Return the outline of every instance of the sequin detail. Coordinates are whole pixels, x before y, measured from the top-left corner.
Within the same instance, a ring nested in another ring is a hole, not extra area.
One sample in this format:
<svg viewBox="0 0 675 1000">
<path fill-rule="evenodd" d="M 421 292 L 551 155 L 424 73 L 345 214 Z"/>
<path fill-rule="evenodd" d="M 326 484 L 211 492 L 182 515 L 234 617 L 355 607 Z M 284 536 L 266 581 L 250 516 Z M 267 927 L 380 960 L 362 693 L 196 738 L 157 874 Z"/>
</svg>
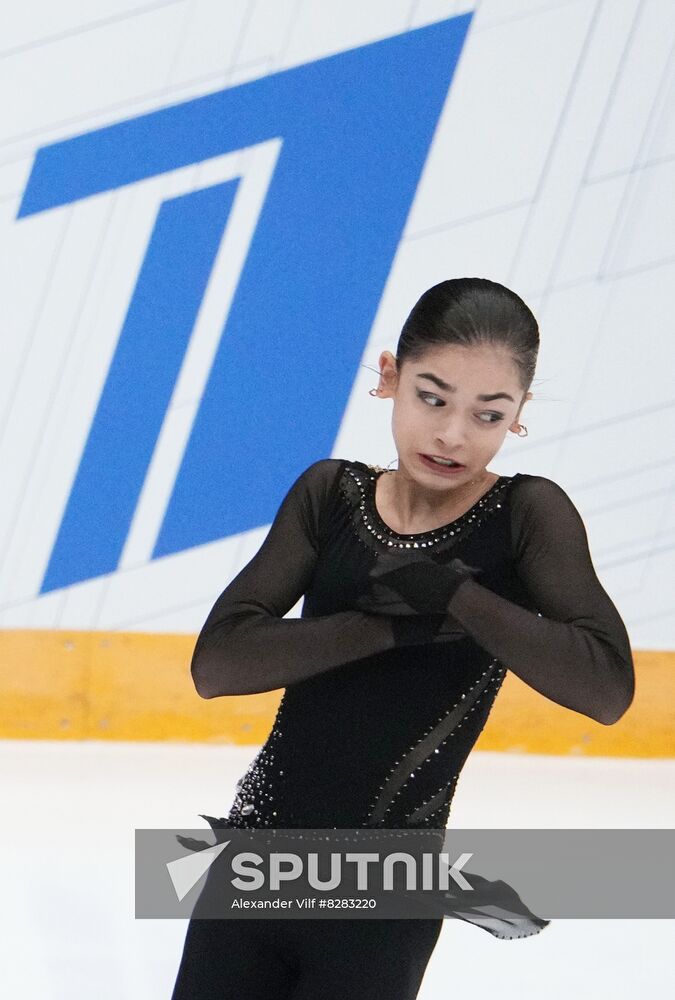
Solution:
<svg viewBox="0 0 675 1000">
<path fill-rule="evenodd" d="M 445 525 L 422 533 L 403 534 L 393 531 L 380 519 L 375 502 L 375 482 L 383 470 L 376 466 L 366 465 L 370 472 L 362 472 L 354 462 L 346 465 L 339 484 L 340 495 L 350 511 L 357 534 L 368 547 L 378 549 L 383 547 L 405 549 L 443 549 L 466 537 L 489 514 L 501 507 L 502 492 L 515 478 L 501 476 L 471 508 L 454 520 Z"/>
<path fill-rule="evenodd" d="M 505 671 L 493 659 L 474 684 L 419 737 L 394 764 L 379 789 L 371 788 L 375 800 L 365 807 L 367 816 L 364 826 L 420 825 L 424 827 L 445 826 L 457 777 L 449 762 L 447 778 L 439 788 L 444 773 L 439 770 L 435 783 L 427 770 L 435 760 L 442 765 L 443 758 L 437 757 L 446 747 L 451 760 L 454 752 L 452 740 L 470 714 L 485 703 L 491 692 L 495 695 Z M 384 524 L 379 528 L 374 499 L 374 484 L 381 469 L 361 463 L 347 463 L 340 478 L 341 513 L 354 530 L 355 538 L 370 551 L 382 551 L 383 547 L 444 549 L 463 539 L 490 514 L 502 506 L 503 490 L 513 481 L 501 476 L 473 507 L 451 523 L 428 532 L 405 536 L 389 530 Z M 275 752 L 282 737 L 284 694 L 267 741 L 237 784 L 236 795 L 226 821 L 228 826 L 264 828 L 297 821 L 295 817 L 284 809 L 284 777 L 275 760 Z M 408 804 L 401 810 L 404 790 L 409 792 L 423 775 L 418 795 L 406 794 L 405 800 Z"/>
<path fill-rule="evenodd" d="M 432 796 L 411 813 L 407 817 L 408 824 L 412 826 L 422 821 L 427 822 L 445 807 L 449 807 L 458 774 L 455 774 Z"/>
<path fill-rule="evenodd" d="M 272 729 L 266 742 L 249 766 L 246 772 L 236 783 L 236 794 L 228 816 L 228 825 L 234 827 L 257 827 L 274 826 L 277 814 L 275 807 L 276 799 L 276 790 L 271 775 L 283 776 L 283 770 L 275 771 L 274 762 L 276 741 L 282 736 L 279 720 L 284 699 L 285 693 L 280 702 Z"/>
<path fill-rule="evenodd" d="M 494 690 L 490 692 L 494 701 L 506 671 L 494 657 L 476 682 L 460 696 L 459 700 L 426 731 L 409 749 L 400 760 L 395 762 L 384 782 L 380 785 L 378 797 L 369 809 L 367 825 L 383 825 L 394 804 L 403 791 L 434 753 L 439 753 L 441 748 L 457 733 L 467 718 L 479 705 L 491 684 L 495 684 Z M 417 814 L 430 803 L 429 798 L 406 818 L 414 822 L 421 818 Z M 435 793 L 431 798 L 435 799 L 439 793 Z M 452 775 L 452 780 L 458 776 Z"/>
</svg>

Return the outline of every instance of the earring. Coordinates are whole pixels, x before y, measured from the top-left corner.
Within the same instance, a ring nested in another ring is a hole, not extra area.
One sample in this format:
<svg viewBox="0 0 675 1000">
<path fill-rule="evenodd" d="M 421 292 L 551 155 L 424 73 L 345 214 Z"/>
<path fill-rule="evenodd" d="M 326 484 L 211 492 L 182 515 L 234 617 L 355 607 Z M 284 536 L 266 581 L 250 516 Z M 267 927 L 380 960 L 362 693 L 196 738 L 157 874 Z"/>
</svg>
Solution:
<svg viewBox="0 0 675 1000">
<path fill-rule="evenodd" d="M 369 394 L 372 396 L 377 396 L 379 392 L 379 388 L 373 388 L 369 390 Z"/>
<path fill-rule="evenodd" d="M 387 467 L 386 466 L 387 471 L 392 471 L 390 468 L 390 467 L 395 461 L 398 462 L 398 458 L 396 458 L 391 460 Z"/>
<path fill-rule="evenodd" d="M 521 424 L 518 424 L 519 429 L 516 435 L 520 437 L 524 437 L 528 436 L 528 431 L 526 426 Z M 520 432 L 524 430 L 524 435 Z"/>
</svg>

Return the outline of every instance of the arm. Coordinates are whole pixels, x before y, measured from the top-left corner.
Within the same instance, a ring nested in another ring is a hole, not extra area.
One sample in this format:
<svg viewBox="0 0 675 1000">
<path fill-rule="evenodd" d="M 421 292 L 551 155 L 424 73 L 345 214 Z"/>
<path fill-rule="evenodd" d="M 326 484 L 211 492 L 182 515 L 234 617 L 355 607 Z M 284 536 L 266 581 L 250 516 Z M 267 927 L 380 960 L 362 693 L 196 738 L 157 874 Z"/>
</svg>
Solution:
<svg viewBox="0 0 675 1000">
<path fill-rule="evenodd" d="M 285 497 L 259 551 L 218 597 L 198 636 L 191 663 L 191 673 L 198 694 L 203 698 L 263 692 L 280 688 L 347 663 L 401 645 L 428 641 L 435 624 L 423 615 L 404 623 L 390 616 L 369 614 L 357 610 L 310 618 L 283 619 L 310 586 L 318 555 L 319 515 L 342 465 L 338 460 L 326 459 L 314 463 L 297 478 Z"/>
<path fill-rule="evenodd" d="M 457 577 L 458 560 L 453 566 L 425 566 L 425 586 L 417 568 L 406 581 L 404 569 L 374 575 L 389 587 L 393 587 L 418 611 L 428 612 L 442 606 L 480 644 L 530 686 L 555 702 L 608 726 L 616 722 L 630 706 L 634 693 L 634 669 L 629 639 L 621 616 L 597 578 L 591 559 L 586 532 L 581 516 L 565 492 L 556 483 L 543 477 L 529 476 L 515 486 L 511 499 L 511 524 L 516 569 L 540 615 L 506 599 L 478 583 L 467 571 L 462 578 Z"/>
</svg>

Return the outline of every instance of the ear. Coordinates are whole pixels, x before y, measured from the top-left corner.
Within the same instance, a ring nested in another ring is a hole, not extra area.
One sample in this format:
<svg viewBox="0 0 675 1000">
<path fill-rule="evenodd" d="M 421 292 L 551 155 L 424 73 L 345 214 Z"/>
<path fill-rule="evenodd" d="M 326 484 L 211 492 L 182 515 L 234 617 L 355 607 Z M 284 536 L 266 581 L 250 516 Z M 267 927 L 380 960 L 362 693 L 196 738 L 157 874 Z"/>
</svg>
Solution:
<svg viewBox="0 0 675 1000">
<path fill-rule="evenodd" d="M 378 396 L 381 398 L 391 398 L 395 393 L 398 381 L 398 371 L 396 357 L 389 351 L 383 351 L 380 356 L 379 361 L 380 378 L 378 385 Z"/>
<path fill-rule="evenodd" d="M 513 433 L 518 433 L 520 421 L 520 417 L 524 406 L 527 401 L 533 398 L 533 393 L 529 390 L 525 395 L 520 405 L 517 413 L 512 423 L 509 428 Z"/>
</svg>

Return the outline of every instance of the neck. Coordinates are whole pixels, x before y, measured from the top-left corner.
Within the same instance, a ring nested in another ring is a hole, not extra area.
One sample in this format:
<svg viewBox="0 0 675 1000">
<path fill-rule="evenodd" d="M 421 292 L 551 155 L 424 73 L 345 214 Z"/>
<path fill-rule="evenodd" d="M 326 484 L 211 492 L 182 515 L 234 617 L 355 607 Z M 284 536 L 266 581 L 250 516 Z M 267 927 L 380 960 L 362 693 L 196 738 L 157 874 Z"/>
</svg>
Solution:
<svg viewBox="0 0 675 1000">
<path fill-rule="evenodd" d="M 429 491 L 400 470 L 385 470 L 387 475 L 380 478 L 386 481 L 380 495 L 398 522 L 409 526 L 422 523 L 446 523 L 456 515 L 462 513 L 467 509 L 482 495 L 494 474 L 483 470 L 475 475 L 470 480 L 443 491 Z"/>
</svg>

